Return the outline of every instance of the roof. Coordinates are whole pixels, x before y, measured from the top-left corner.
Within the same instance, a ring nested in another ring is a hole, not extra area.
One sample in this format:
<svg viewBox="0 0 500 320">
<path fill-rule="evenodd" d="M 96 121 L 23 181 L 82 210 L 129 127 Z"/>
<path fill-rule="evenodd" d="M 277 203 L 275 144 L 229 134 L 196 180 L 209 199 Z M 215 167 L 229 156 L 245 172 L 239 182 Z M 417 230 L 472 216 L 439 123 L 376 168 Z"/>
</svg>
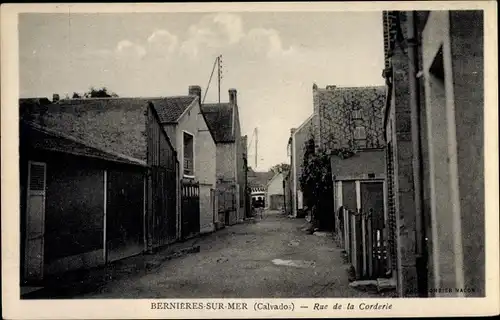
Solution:
<svg viewBox="0 0 500 320">
<path fill-rule="evenodd" d="M 64 99 L 48 105 L 39 105 L 38 110 L 32 109 L 29 115 L 28 119 L 52 130 L 77 139 L 93 147 L 127 156 L 136 159 L 147 161 L 146 125 L 148 120 L 147 115 L 150 108 L 150 102 L 156 100 L 149 98 L 86 98 L 84 99 Z M 170 149 L 174 149 L 165 133 Z"/>
<path fill-rule="evenodd" d="M 274 174 L 274 173 L 270 171 L 268 172 L 264 172 L 254 171 L 250 169 L 247 175 L 248 185 L 251 188 L 265 188 L 267 187 L 267 183 L 273 178 Z"/>
<path fill-rule="evenodd" d="M 267 182 L 266 186 L 269 186 L 277 177 L 282 176 L 284 179 L 286 172 L 278 172 L 274 174 L 271 179 Z"/>
<path fill-rule="evenodd" d="M 155 109 L 158 114 L 161 123 L 178 123 L 179 119 L 188 108 L 194 101 L 198 97 L 194 96 L 179 96 L 175 97 L 169 97 L 150 99 L 149 100 L 153 104 Z"/>
<path fill-rule="evenodd" d="M 233 132 L 233 106 L 229 103 L 216 103 L 214 104 L 203 104 L 201 108 L 209 129 L 213 134 L 215 141 L 219 143 L 222 142 L 234 142 L 235 138 Z"/>
<path fill-rule="evenodd" d="M 27 134 L 28 143 L 35 149 L 51 151 L 99 159 L 108 161 L 143 166 L 148 166 L 145 162 L 141 160 L 107 150 L 104 150 L 96 146 L 92 146 L 85 142 L 61 132 L 43 127 L 33 123 L 22 121 L 22 127 L 23 135 Z"/>
</svg>

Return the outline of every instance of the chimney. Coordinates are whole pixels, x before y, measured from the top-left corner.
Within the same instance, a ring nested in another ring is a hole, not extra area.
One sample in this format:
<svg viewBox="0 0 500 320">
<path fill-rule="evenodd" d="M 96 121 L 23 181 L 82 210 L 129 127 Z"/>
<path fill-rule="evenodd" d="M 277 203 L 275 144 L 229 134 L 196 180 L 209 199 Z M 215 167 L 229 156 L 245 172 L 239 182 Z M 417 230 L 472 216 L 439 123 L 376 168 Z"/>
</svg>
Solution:
<svg viewBox="0 0 500 320">
<path fill-rule="evenodd" d="M 53 96 L 52 102 L 56 102 L 60 100 L 60 98 L 59 94 L 54 93 Z"/>
<path fill-rule="evenodd" d="M 197 96 L 200 104 L 202 103 L 201 98 L 201 87 L 197 85 L 193 85 L 189 86 L 189 95 L 192 96 Z"/>
<path fill-rule="evenodd" d="M 229 89 L 229 103 L 235 105 L 237 105 L 237 90 L 235 89 Z"/>
</svg>

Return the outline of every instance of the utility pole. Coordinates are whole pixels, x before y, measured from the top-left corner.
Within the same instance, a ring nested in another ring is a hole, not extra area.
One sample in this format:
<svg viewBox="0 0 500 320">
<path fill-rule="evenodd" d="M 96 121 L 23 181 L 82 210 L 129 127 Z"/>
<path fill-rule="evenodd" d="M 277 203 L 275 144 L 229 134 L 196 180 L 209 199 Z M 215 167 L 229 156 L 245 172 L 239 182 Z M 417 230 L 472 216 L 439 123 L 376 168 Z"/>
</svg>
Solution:
<svg viewBox="0 0 500 320">
<path fill-rule="evenodd" d="M 220 87 L 222 76 L 222 55 L 220 55 L 217 57 L 218 75 L 218 102 L 220 105 Z"/>
<path fill-rule="evenodd" d="M 255 131 L 255 140 L 256 138 L 255 143 L 255 166 L 257 169 L 258 157 L 258 129 L 256 126 Z"/>
</svg>

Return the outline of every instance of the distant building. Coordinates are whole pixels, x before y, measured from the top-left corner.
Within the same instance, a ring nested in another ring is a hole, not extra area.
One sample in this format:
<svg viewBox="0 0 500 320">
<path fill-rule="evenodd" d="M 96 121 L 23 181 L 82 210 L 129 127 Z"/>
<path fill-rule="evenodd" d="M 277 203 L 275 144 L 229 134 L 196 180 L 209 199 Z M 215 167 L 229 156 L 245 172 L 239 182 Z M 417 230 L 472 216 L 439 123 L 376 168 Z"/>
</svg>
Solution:
<svg viewBox="0 0 500 320">
<path fill-rule="evenodd" d="M 288 202 L 290 206 L 291 214 L 296 217 L 300 211 L 304 209 L 303 193 L 300 186 L 300 178 L 302 174 L 302 170 L 304 158 L 304 150 L 306 142 L 310 139 L 314 139 L 313 132 L 313 115 L 311 115 L 297 128 L 291 129 L 290 136 L 287 147 L 287 153 L 290 159 L 290 173 L 286 181 L 290 189 L 290 198 Z"/>
<path fill-rule="evenodd" d="M 267 191 L 266 196 L 266 207 L 271 210 L 280 210 L 284 209 L 284 173 L 280 172 L 275 174 L 269 181 L 266 187 Z"/>
<path fill-rule="evenodd" d="M 268 206 L 267 199 L 267 187 L 268 183 L 274 175 L 274 173 L 270 171 L 263 172 L 255 171 L 249 167 L 248 174 L 248 186 L 251 192 L 252 205 L 256 200 L 263 200 L 264 206 Z"/>
<path fill-rule="evenodd" d="M 246 183 L 246 156 L 247 152 L 245 142 L 246 138 L 241 135 L 241 130 L 236 89 L 229 89 L 229 102 L 221 103 L 203 103 L 201 110 L 206 120 L 209 130 L 213 133 L 216 144 L 216 165 L 217 187 L 233 189 L 236 195 L 236 211 L 230 214 L 228 224 L 233 224 L 244 219 L 245 215 Z"/>
</svg>

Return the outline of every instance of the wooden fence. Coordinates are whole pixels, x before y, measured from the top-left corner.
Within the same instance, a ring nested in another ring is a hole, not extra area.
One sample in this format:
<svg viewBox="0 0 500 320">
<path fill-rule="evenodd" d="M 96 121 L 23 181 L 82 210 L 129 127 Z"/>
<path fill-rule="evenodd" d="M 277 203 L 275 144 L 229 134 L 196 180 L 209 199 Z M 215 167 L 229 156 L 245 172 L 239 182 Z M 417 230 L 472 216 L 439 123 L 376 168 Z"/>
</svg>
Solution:
<svg viewBox="0 0 500 320">
<path fill-rule="evenodd" d="M 152 248 L 158 248 L 169 244 L 176 240 L 176 227 L 177 221 L 176 217 L 177 213 L 177 183 L 176 181 L 177 171 L 169 169 L 165 167 L 158 166 L 154 166 L 151 171 L 152 187 L 151 202 L 151 212 L 152 224 L 150 232 Z"/>
<path fill-rule="evenodd" d="M 355 211 L 342 208 L 338 212 L 339 217 L 341 236 L 340 243 L 342 243 L 344 248 L 347 253 L 348 262 L 355 268 L 356 280 L 360 280 L 375 279 L 385 277 L 387 270 L 387 257 L 386 239 L 384 239 L 384 221 L 383 212 L 375 212 L 371 209 Z"/>
</svg>

